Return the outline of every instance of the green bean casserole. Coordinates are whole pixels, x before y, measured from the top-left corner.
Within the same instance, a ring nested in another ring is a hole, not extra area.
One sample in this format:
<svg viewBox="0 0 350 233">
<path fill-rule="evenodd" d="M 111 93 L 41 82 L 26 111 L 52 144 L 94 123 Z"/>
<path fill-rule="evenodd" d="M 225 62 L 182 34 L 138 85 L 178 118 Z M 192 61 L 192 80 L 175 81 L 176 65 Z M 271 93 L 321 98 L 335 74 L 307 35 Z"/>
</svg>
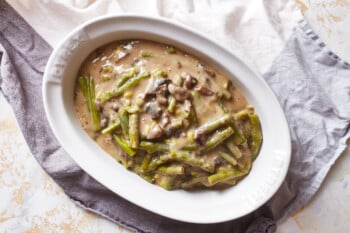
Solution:
<svg viewBox="0 0 350 233">
<path fill-rule="evenodd" d="M 145 40 L 127 40 L 114 42 L 99 48 L 89 55 L 80 67 L 75 87 L 75 107 L 79 121 L 86 132 L 92 138 L 108 153 L 126 168 L 136 173 L 147 181 L 169 190 L 180 189 L 220 189 L 232 186 L 251 172 L 252 164 L 259 152 L 262 142 L 262 132 L 258 116 L 232 81 L 219 71 L 183 51 L 171 46 Z"/>
</svg>

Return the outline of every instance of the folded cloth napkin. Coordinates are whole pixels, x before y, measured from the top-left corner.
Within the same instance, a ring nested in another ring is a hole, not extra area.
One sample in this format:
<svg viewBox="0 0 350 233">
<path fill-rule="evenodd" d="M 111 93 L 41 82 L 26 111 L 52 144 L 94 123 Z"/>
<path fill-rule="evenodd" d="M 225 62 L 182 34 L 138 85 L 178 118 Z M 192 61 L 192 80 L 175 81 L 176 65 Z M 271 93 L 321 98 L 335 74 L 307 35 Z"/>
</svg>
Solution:
<svg viewBox="0 0 350 233">
<path fill-rule="evenodd" d="M 340 59 L 327 49 L 305 22 L 296 27 L 285 48 L 269 71 L 264 76 L 277 96 L 286 114 L 290 128 L 292 140 L 292 160 L 286 180 L 273 198 L 262 207 L 253 213 L 240 219 L 223 223 L 202 225 L 179 222 L 157 215 L 132 204 L 107 189 L 88 175 L 79 167 L 74 162 L 59 144 L 52 133 L 45 116 L 41 94 L 42 75 L 47 60 L 52 50 L 49 45 L 32 30 L 16 12 L 3 1 L 0 2 L 0 88 L 6 99 L 12 106 L 23 134 L 33 154 L 39 163 L 73 201 L 85 209 L 92 211 L 137 232 L 182 232 L 217 232 L 224 233 L 247 232 L 275 232 L 276 222 L 281 221 L 306 204 L 319 187 L 333 163 L 346 147 L 346 141 L 350 135 L 350 65 Z"/>
</svg>

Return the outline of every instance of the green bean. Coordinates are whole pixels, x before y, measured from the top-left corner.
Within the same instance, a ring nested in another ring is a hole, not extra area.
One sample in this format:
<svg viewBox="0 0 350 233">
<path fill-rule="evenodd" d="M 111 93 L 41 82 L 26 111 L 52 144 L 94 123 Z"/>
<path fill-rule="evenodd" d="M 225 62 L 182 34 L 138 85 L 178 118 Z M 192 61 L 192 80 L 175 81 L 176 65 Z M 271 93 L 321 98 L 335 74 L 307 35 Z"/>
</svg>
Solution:
<svg viewBox="0 0 350 233">
<path fill-rule="evenodd" d="M 91 75 L 90 75 L 88 79 L 88 99 L 90 107 L 91 115 L 94 128 L 95 132 L 96 131 L 100 130 L 100 116 L 96 108 L 95 103 L 95 88 L 94 81 Z"/>
<path fill-rule="evenodd" d="M 251 144 L 252 156 L 252 160 L 255 160 L 259 152 L 262 143 L 263 137 L 262 139 L 261 127 L 259 119 L 257 114 L 249 114 L 249 120 L 251 128 L 251 136 L 252 140 Z"/>
<path fill-rule="evenodd" d="M 196 112 L 194 107 L 192 104 L 189 115 L 189 119 L 196 127 L 198 124 L 198 120 Z"/>
<path fill-rule="evenodd" d="M 227 147 L 237 160 L 238 159 L 242 157 L 242 154 L 238 147 L 235 145 L 233 141 L 229 140 L 229 142 L 228 140 L 226 144 L 227 146 Z"/>
<path fill-rule="evenodd" d="M 166 163 L 170 161 L 177 161 L 189 165 L 193 167 L 196 167 L 209 172 L 213 172 L 214 170 L 214 166 L 208 163 L 202 158 L 197 157 L 193 154 L 183 151 L 179 151 L 175 152 L 171 152 L 170 154 L 166 154 L 156 157 L 153 158 L 149 166 L 149 170 L 151 171 L 156 169 L 159 165 Z"/>
<path fill-rule="evenodd" d="M 136 68 L 134 66 L 129 72 L 125 73 L 123 73 L 116 83 L 115 86 L 115 87 L 119 87 L 121 86 L 132 77 L 134 76 L 136 72 Z"/>
<path fill-rule="evenodd" d="M 168 108 L 168 112 L 173 113 L 175 112 L 176 104 L 176 100 L 171 94 L 169 97 L 168 104 L 169 102 Z"/>
<path fill-rule="evenodd" d="M 139 144 L 139 115 L 137 112 L 135 113 L 130 114 L 129 119 L 129 135 L 131 146 L 133 149 L 138 148 Z"/>
<path fill-rule="evenodd" d="M 173 189 L 172 184 L 172 183 L 174 179 L 174 177 L 173 176 L 169 176 L 164 175 L 160 176 L 157 180 L 159 181 L 157 181 L 159 185 L 160 186 L 164 188 L 165 189 L 169 190 Z"/>
<path fill-rule="evenodd" d="M 242 130 L 238 129 L 234 121 L 232 118 L 229 124 L 232 128 L 234 131 L 233 140 L 236 145 L 240 145 L 246 141 L 246 140 L 242 132 Z M 224 113 L 228 114 L 229 112 L 228 110 L 222 102 L 222 101 L 219 100 L 218 103 L 220 107 L 223 111 Z"/>
<path fill-rule="evenodd" d="M 237 162 L 235 158 L 234 158 L 229 154 L 225 152 L 221 151 L 218 152 L 221 157 L 229 163 L 235 166 L 236 164 L 237 166 Z"/>
<path fill-rule="evenodd" d="M 175 54 L 176 52 L 175 48 L 171 46 L 166 46 L 166 52 L 169 54 Z"/>
<path fill-rule="evenodd" d="M 219 128 L 228 124 L 231 120 L 231 118 L 230 114 L 226 114 L 221 117 L 212 121 L 206 123 L 195 130 L 195 137 L 196 139 L 205 134 L 207 134 Z M 233 128 L 232 131 L 233 133 Z"/>
<path fill-rule="evenodd" d="M 155 69 L 151 71 L 151 76 L 155 78 L 162 77 L 167 77 L 167 73 L 163 70 L 162 70 L 159 68 L 155 68 Z"/>
<path fill-rule="evenodd" d="M 143 173 L 147 171 L 148 169 L 148 167 L 152 159 L 152 156 L 149 154 L 147 154 L 143 159 L 140 167 L 141 171 L 141 173 Z"/>
<path fill-rule="evenodd" d="M 214 168 L 211 164 L 207 163 L 206 162 L 203 158 L 196 157 L 194 153 L 189 153 L 184 151 L 182 152 L 180 151 L 174 152 L 174 151 L 169 154 L 170 160 L 173 160 L 187 164 L 194 167 L 197 167 L 206 171 L 212 172 L 214 169 Z"/>
<path fill-rule="evenodd" d="M 233 114 L 234 119 L 239 120 L 245 119 L 249 117 L 249 115 L 254 113 L 254 109 L 253 106 L 249 105 L 246 106 L 246 107 L 238 112 Z"/>
<path fill-rule="evenodd" d="M 162 166 L 157 169 L 157 172 L 161 174 L 172 175 L 179 175 L 184 174 L 184 172 L 185 170 L 183 165 L 182 165 L 174 164 L 176 165 Z"/>
<path fill-rule="evenodd" d="M 129 115 L 126 109 L 122 109 L 118 112 L 119 118 L 119 119 L 123 133 L 124 137 L 127 139 L 129 139 Z"/>
<path fill-rule="evenodd" d="M 87 77 L 81 76 L 79 78 L 79 84 L 80 88 L 82 91 L 84 98 L 84 100 L 88 108 L 89 113 L 90 111 L 90 104 L 88 102 L 89 97 L 88 96 L 88 86 L 86 78 Z"/>
<path fill-rule="evenodd" d="M 140 73 L 135 77 L 128 79 L 124 84 L 119 87 L 116 87 L 112 88 L 112 90 L 104 92 L 99 96 L 99 100 L 103 103 L 114 97 L 117 97 L 124 93 L 126 90 L 134 86 L 135 86 L 142 80 L 149 77 L 150 75 L 150 73 L 146 71 Z"/>
<path fill-rule="evenodd" d="M 145 141 L 141 141 L 139 147 L 139 149 L 148 151 L 150 153 L 158 152 L 160 151 L 165 152 L 169 152 L 170 148 L 168 143 L 160 143 Z"/>
<path fill-rule="evenodd" d="M 232 128 L 230 127 L 228 127 L 223 130 L 221 130 L 217 132 L 212 136 L 208 139 L 204 146 L 204 149 L 205 151 L 210 150 L 214 148 L 231 136 L 234 133 Z"/>
<path fill-rule="evenodd" d="M 198 149 L 198 145 L 196 144 L 189 144 L 181 148 L 182 150 L 187 151 L 194 151 Z"/>
<path fill-rule="evenodd" d="M 113 135 L 115 142 L 119 145 L 122 150 L 130 156 L 134 156 L 136 152 L 132 149 L 128 142 L 123 139 L 120 137 L 116 135 Z"/>
<path fill-rule="evenodd" d="M 176 75 L 174 78 L 174 84 L 178 86 L 182 86 L 184 81 L 184 77 L 180 75 Z"/>
<path fill-rule="evenodd" d="M 236 178 L 242 177 L 248 173 L 245 171 L 233 170 L 229 170 L 231 171 L 225 171 L 219 172 L 215 174 L 209 176 L 208 179 L 208 183 L 211 187 L 212 186 L 220 182 L 222 182 Z"/>
<path fill-rule="evenodd" d="M 154 56 L 152 52 L 146 51 L 141 50 L 140 53 L 141 56 L 144 57 L 150 57 Z"/>
<path fill-rule="evenodd" d="M 111 124 L 101 131 L 103 135 L 104 134 L 108 134 L 111 133 L 117 129 L 120 125 L 121 124 L 119 119 L 116 120 L 116 121 Z"/>
</svg>

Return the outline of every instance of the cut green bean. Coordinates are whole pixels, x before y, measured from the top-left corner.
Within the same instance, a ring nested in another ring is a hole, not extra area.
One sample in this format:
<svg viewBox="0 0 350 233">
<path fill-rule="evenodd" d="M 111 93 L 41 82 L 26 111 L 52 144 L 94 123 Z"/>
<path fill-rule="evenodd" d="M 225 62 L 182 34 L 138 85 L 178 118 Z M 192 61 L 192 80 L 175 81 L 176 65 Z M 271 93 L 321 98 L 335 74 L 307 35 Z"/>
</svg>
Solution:
<svg viewBox="0 0 350 233">
<path fill-rule="evenodd" d="M 252 156 L 252 161 L 253 159 L 254 161 L 258 154 L 263 140 L 260 122 L 257 114 L 250 114 L 249 116 L 249 120 L 251 128 L 251 136 L 252 140 L 251 144 Z"/>
<path fill-rule="evenodd" d="M 119 87 L 121 86 L 132 77 L 136 74 L 136 69 L 134 66 L 131 70 L 125 73 L 123 73 L 117 81 L 115 85 L 115 87 Z"/>
<path fill-rule="evenodd" d="M 226 144 L 227 146 L 227 147 L 237 160 L 238 159 L 242 157 L 242 154 L 238 147 L 235 145 L 233 141 L 229 140 L 229 142 L 228 140 Z"/>
<path fill-rule="evenodd" d="M 184 174 L 184 172 L 185 170 L 183 165 L 182 165 L 174 164 L 176 165 L 162 166 L 157 169 L 158 174 L 159 173 L 169 175 L 179 175 Z"/>
<path fill-rule="evenodd" d="M 82 91 L 84 97 L 84 101 L 88 108 L 89 113 L 91 111 L 90 108 L 90 104 L 88 102 L 89 97 L 88 96 L 88 86 L 86 77 L 82 76 L 80 76 L 79 79 L 79 84 L 80 88 Z"/>
<path fill-rule="evenodd" d="M 135 113 L 130 114 L 129 119 L 129 135 L 131 146 L 131 147 L 135 149 L 138 148 L 139 144 L 139 115 L 137 112 Z"/>
<path fill-rule="evenodd" d="M 150 73 L 147 71 L 143 71 L 145 72 L 140 73 L 135 77 L 133 77 L 127 80 L 124 84 L 119 87 L 115 87 L 108 91 L 104 92 L 100 95 L 98 99 L 103 103 L 107 101 L 112 98 L 117 97 L 121 95 L 128 89 L 132 87 L 137 85 L 140 81 L 146 78 L 150 77 Z"/>
<path fill-rule="evenodd" d="M 163 77 L 167 77 L 167 73 L 163 70 L 162 70 L 159 68 L 155 68 L 155 69 L 151 71 L 151 76 L 155 78 Z"/>
<path fill-rule="evenodd" d="M 175 54 L 176 52 L 175 48 L 171 46 L 166 46 L 166 52 L 169 54 Z"/>
<path fill-rule="evenodd" d="M 125 110 L 127 109 L 122 109 L 118 112 L 119 118 L 119 119 L 121 126 L 123 134 L 126 139 L 129 139 L 129 115 L 127 111 Z"/>
<path fill-rule="evenodd" d="M 152 159 L 152 156 L 149 154 L 148 154 L 143 158 L 140 168 L 142 173 L 146 172 L 148 169 L 148 167 Z"/>
<path fill-rule="evenodd" d="M 143 57 L 151 57 L 155 55 L 151 52 L 142 50 L 141 52 L 140 50 L 140 55 Z"/>
<path fill-rule="evenodd" d="M 120 137 L 116 135 L 113 135 L 115 141 L 120 147 L 124 152 L 130 156 L 134 156 L 136 153 L 131 147 L 128 142 L 123 139 Z"/>
<path fill-rule="evenodd" d="M 208 182 L 210 186 L 217 184 L 217 183 L 226 181 L 232 179 L 241 177 L 247 174 L 247 172 L 245 171 L 233 170 L 229 170 L 231 171 L 223 171 L 209 176 L 208 178 Z"/>
<path fill-rule="evenodd" d="M 234 133 L 232 128 L 230 127 L 225 128 L 227 129 L 221 130 L 217 132 L 212 136 L 208 139 L 204 146 L 204 149 L 205 151 L 210 150 L 214 148 L 231 136 Z"/>
<path fill-rule="evenodd" d="M 116 120 L 116 121 L 111 124 L 101 131 L 102 134 L 109 134 L 115 131 L 120 125 L 121 124 L 119 119 Z"/>
<path fill-rule="evenodd" d="M 196 139 L 203 135 L 207 134 L 214 131 L 219 128 L 228 124 L 231 120 L 231 116 L 230 114 L 226 114 L 221 117 L 212 121 L 206 123 L 194 131 L 195 133 L 195 137 Z M 232 131 L 233 133 L 233 128 Z"/>
<path fill-rule="evenodd" d="M 237 160 L 234 158 L 229 154 L 225 152 L 221 151 L 218 152 L 221 157 L 229 163 L 235 166 L 236 164 L 237 166 Z"/>
<path fill-rule="evenodd" d="M 100 130 L 100 116 L 96 108 L 95 103 L 95 88 L 94 81 L 91 75 L 90 75 L 88 79 L 88 97 L 90 108 L 92 120 L 94 128 L 95 132 L 96 131 Z"/>
<path fill-rule="evenodd" d="M 174 177 L 165 175 L 160 176 L 157 180 L 158 180 L 157 182 L 159 185 L 160 186 L 164 188 L 164 189 L 171 190 L 172 188 L 172 183 L 174 179 Z"/>
<path fill-rule="evenodd" d="M 138 149 L 145 150 L 151 153 L 158 152 L 169 152 L 170 148 L 168 143 L 160 143 L 145 141 L 141 141 Z"/>
<path fill-rule="evenodd" d="M 168 112 L 173 113 L 175 112 L 176 104 L 176 100 L 171 94 L 169 97 L 168 104 L 169 102 L 168 108 Z"/>
<path fill-rule="evenodd" d="M 198 120 L 196 112 L 194 106 L 192 105 L 190 110 L 189 117 L 190 122 L 193 123 L 194 126 L 197 126 L 198 124 Z"/>
<path fill-rule="evenodd" d="M 189 144 L 187 145 L 183 147 L 182 146 L 182 150 L 187 151 L 194 151 L 198 149 L 198 145 L 196 144 Z"/>
</svg>

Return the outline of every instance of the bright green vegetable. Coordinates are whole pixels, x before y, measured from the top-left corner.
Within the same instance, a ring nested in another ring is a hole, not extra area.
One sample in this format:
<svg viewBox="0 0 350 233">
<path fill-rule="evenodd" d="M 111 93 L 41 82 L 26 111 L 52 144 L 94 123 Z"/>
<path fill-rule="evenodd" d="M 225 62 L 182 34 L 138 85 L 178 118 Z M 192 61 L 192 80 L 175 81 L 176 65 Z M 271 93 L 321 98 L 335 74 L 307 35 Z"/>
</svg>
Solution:
<svg viewBox="0 0 350 233">
<path fill-rule="evenodd" d="M 217 152 L 219 153 L 219 155 L 229 163 L 235 166 L 236 164 L 237 166 L 237 160 L 234 158 L 229 154 L 225 152 L 221 151 Z"/>
<path fill-rule="evenodd" d="M 115 87 L 119 87 L 121 86 L 128 80 L 136 74 L 136 69 L 134 66 L 131 70 L 125 73 L 123 73 L 117 81 L 115 85 Z"/>
<path fill-rule="evenodd" d="M 120 109 L 119 113 L 118 111 L 119 119 L 120 123 L 122 128 L 123 134 L 126 139 L 129 139 L 129 115 L 126 109 Z"/>
<path fill-rule="evenodd" d="M 183 165 L 173 164 L 175 165 L 163 166 L 159 167 L 157 170 L 158 173 L 170 175 L 179 175 L 184 174 L 184 172 L 185 170 Z"/>
<path fill-rule="evenodd" d="M 127 80 L 124 84 L 119 87 L 116 87 L 112 88 L 112 90 L 104 92 L 100 95 L 98 99 L 103 103 L 107 101 L 112 98 L 120 96 L 122 94 L 128 89 L 132 87 L 137 85 L 140 81 L 146 78 L 150 77 L 150 73 L 146 71 L 140 73 L 135 77 L 133 77 Z"/>
<path fill-rule="evenodd" d="M 227 144 L 226 142 L 227 147 L 237 160 L 238 159 L 242 157 L 242 154 L 238 147 L 235 145 L 233 141 L 229 140 L 228 139 Z"/>
<path fill-rule="evenodd" d="M 117 129 L 121 124 L 119 119 L 115 121 L 115 122 L 111 124 L 101 131 L 103 135 L 104 134 L 108 134 L 111 133 Z"/>
<path fill-rule="evenodd" d="M 131 113 L 129 117 L 129 136 L 132 149 L 133 148 L 138 148 L 139 144 L 139 114 L 137 113 Z"/>
<path fill-rule="evenodd" d="M 155 55 L 153 53 L 148 51 L 142 51 L 144 50 L 140 51 L 140 55 L 143 57 L 151 57 Z"/>
<path fill-rule="evenodd" d="M 247 171 L 232 170 L 230 171 L 223 171 L 209 176 L 208 178 L 208 182 L 210 186 L 217 184 L 217 183 L 233 179 L 234 178 L 238 178 L 243 176 L 247 174 Z"/>
<path fill-rule="evenodd" d="M 158 152 L 169 152 L 169 144 L 167 143 L 161 143 L 145 141 L 141 141 L 138 149 L 145 150 L 151 153 Z"/>
<path fill-rule="evenodd" d="M 259 152 L 262 142 L 263 139 L 262 134 L 260 122 L 257 114 L 249 114 L 249 120 L 251 127 L 251 136 L 252 140 L 251 144 L 252 156 L 252 160 L 254 160 Z"/>
<path fill-rule="evenodd" d="M 175 54 L 176 52 L 175 48 L 171 46 L 166 46 L 166 52 L 169 54 Z"/>
<path fill-rule="evenodd" d="M 221 117 L 212 121 L 206 123 L 195 130 L 195 137 L 196 139 L 203 135 L 207 134 L 214 131 L 219 128 L 226 125 L 231 121 L 231 117 L 230 114 L 226 114 Z M 233 133 L 233 128 L 232 131 Z"/>
<path fill-rule="evenodd" d="M 204 146 L 204 149 L 205 151 L 210 150 L 214 148 L 231 136 L 234 133 L 232 128 L 230 127 L 225 128 L 227 129 L 221 130 L 217 132 L 212 136 L 208 139 Z"/>
<path fill-rule="evenodd" d="M 88 100 L 88 104 L 91 114 L 92 121 L 94 128 L 95 132 L 96 131 L 100 130 L 100 116 L 96 108 L 95 103 L 95 88 L 94 81 L 91 75 L 87 78 L 87 84 Z"/>
<path fill-rule="evenodd" d="M 168 112 L 173 113 L 175 112 L 176 104 L 176 100 L 171 94 L 169 97 L 168 104 L 169 102 L 168 108 Z"/>
<path fill-rule="evenodd" d="M 88 102 L 89 97 L 88 96 L 88 86 L 86 77 L 82 76 L 80 76 L 79 79 L 79 84 L 80 88 L 82 91 L 84 97 L 84 101 L 86 104 L 88 108 L 89 113 L 91 111 L 90 108 L 90 104 Z"/>
<path fill-rule="evenodd" d="M 130 156 L 134 156 L 136 153 L 131 147 L 128 142 L 123 139 L 120 137 L 116 135 L 113 135 L 113 137 L 115 141 L 125 153 L 126 153 Z"/>
</svg>

